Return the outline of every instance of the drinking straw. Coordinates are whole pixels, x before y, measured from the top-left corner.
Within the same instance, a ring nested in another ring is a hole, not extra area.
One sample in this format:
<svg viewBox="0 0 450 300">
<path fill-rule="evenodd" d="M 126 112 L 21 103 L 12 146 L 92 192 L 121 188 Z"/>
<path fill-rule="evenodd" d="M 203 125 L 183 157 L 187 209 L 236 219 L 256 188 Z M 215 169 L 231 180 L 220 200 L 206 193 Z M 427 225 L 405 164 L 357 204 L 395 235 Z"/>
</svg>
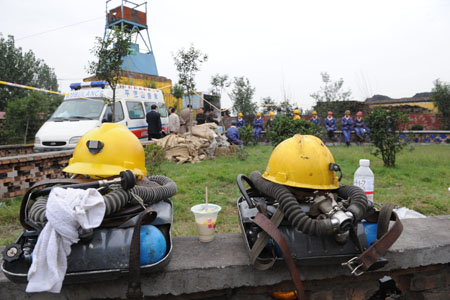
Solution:
<svg viewBox="0 0 450 300">
<path fill-rule="evenodd" d="M 208 208 L 208 189 L 206 185 L 205 190 L 205 209 L 207 212 Z"/>
</svg>

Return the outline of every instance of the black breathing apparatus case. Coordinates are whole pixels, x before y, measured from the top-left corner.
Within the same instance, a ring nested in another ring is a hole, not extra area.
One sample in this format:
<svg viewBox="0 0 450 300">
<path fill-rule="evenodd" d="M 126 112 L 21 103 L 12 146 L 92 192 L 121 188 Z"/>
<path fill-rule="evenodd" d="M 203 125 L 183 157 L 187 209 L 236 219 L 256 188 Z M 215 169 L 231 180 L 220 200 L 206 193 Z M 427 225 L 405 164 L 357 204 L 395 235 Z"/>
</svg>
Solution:
<svg viewBox="0 0 450 300">
<path fill-rule="evenodd" d="M 102 224 L 87 237 L 80 236 L 80 241 L 71 246 L 71 252 L 67 259 L 68 264 L 64 284 L 78 283 L 109 280 L 113 280 L 130 272 L 130 247 L 135 229 L 140 216 L 144 212 L 143 208 L 136 206 L 127 213 L 120 213 L 110 218 L 105 218 Z M 29 227 L 26 212 L 28 204 L 33 197 L 33 191 L 26 194 L 23 200 L 21 211 L 21 223 L 26 225 L 24 231 L 19 237 L 14 244 L 7 246 L 4 251 L 1 268 L 7 278 L 14 282 L 26 284 L 28 271 L 31 265 L 32 255 L 25 255 L 27 247 L 32 249 L 37 241 L 40 231 Z M 173 205 L 171 199 L 166 199 L 148 206 L 152 216 L 149 221 L 143 218 L 142 225 L 153 225 L 161 231 L 166 242 L 166 252 L 162 259 L 154 263 L 141 265 L 139 269 L 141 273 L 158 271 L 168 264 L 172 251 L 172 239 L 171 234 L 173 218 Z"/>
<path fill-rule="evenodd" d="M 297 265 L 317 265 L 340 264 L 347 261 L 352 258 L 359 255 L 368 248 L 366 236 L 363 224 L 359 222 L 352 227 L 355 235 L 344 243 L 338 243 L 332 235 L 322 236 L 310 236 L 296 229 L 284 218 L 278 229 L 281 233 L 288 244 L 292 257 Z M 245 244 L 250 253 L 260 231 L 259 227 L 252 221 L 258 212 L 256 207 L 250 208 L 244 197 L 240 197 L 237 202 L 239 221 L 243 235 Z M 269 242 L 258 257 L 259 261 L 268 262 L 274 259 L 279 260 L 283 259 L 281 251 L 276 243 L 269 239 Z M 274 203 L 267 205 L 267 211 L 273 214 L 277 207 Z M 302 206 L 304 212 L 309 212 L 309 205 Z M 264 201 L 266 199 L 258 199 Z"/>
<path fill-rule="evenodd" d="M 279 203 L 265 196 L 256 189 L 255 185 L 249 178 L 242 174 L 237 176 L 237 184 L 242 195 L 237 201 L 238 214 L 240 227 L 243 234 L 245 244 L 249 252 L 251 260 L 255 267 L 262 270 L 269 268 L 276 260 L 283 260 L 283 251 L 272 238 L 266 238 L 267 244 L 259 243 L 263 240 L 261 235 L 266 233 L 255 221 L 255 217 L 259 214 L 263 214 L 269 219 L 277 215 L 282 217 L 277 228 L 286 242 L 291 256 L 296 265 L 327 265 L 332 264 L 339 265 L 359 256 L 370 247 L 364 226 L 361 221 L 353 223 L 347 227 L 348 229 L 345 234 L 332 234 L 316 236 L 304 233 L 293 226 L 281 212 L 282 211 Z M 308 216 L 312 207 L 310 203 L 298 203 L 305 214 Z M 243 184 L 243 179 L 251 187 L 247 190 Z M 379 261 L 379 265 L 384 265 L 388 260 L 382 259 L 384 261 Z"/>
</svg>

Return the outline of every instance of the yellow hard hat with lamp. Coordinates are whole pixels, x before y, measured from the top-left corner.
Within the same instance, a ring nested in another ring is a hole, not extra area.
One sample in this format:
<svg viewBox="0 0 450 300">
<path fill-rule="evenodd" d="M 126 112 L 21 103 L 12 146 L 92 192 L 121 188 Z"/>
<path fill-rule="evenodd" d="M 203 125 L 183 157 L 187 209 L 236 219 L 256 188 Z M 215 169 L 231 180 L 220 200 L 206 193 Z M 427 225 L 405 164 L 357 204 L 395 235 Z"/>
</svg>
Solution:
<svg viewBox="0 0 450 300">
<path fill-rule="evenodd" d="M 145 153 L 142 145 L 136 136 L 124 125 L 112 123 L 104 123 L 99 127 L 89 131 L 83 136 L 77 144 L 74 151 L 73 156 L 69 161 L 69 165 L 62 170 L 67 173 L 88 175 L 92 177 L 107 177 L 119 175 L 121 171 L 130 170 L 137 176 L 147 175 L 147 171 L 145 167 Z"/>
<path fill-rule="evenodd" d="M 339 188 L 339 182 L 334 170 L 335 162 L 331 153 L 319 138 L 309 135 L 296 135 L 279 144 L 273 151 L 271 155 L 266 169 L 263 175 L 265 179 L 279 184 L 294 187 L 311 189 L 330 190 Z"/>
</svg>

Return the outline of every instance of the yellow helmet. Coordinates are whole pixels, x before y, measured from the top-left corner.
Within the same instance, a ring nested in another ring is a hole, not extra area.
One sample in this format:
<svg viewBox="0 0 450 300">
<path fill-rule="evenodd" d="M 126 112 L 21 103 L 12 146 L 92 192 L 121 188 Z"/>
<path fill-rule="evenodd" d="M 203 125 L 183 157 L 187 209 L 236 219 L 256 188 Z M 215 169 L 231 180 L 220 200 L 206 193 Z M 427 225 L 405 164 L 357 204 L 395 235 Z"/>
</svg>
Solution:
<svg viewBox="0 0 450 300">
<path fill-rule="evenodd" d="M 316 111 L 312 111 L 312 115 L 317 115 L 317 112 Z"/>
<path fill-rule="evenodd" d="M 334 164 L 334 159 L 331 153 L 318 137 L 307 135 L 297 135 L 287 139 L 281 143 L 273 150 L 263 177 L 269 181 L 288 186 L 301 188 L 326 190 L 337 189 L 339 186 L 337 177 L 334 171 L 330 170 L 330 164 Z"/>
<path fill-rule="evenodd" d="M 68 173 L 88 175 L 94 177 L 107 177 L 119 175 L 121 171 L 130 170 L 136 175 L 147 175 L 147 171 L 145 167 L 145 153 L 142 145 L 136 136 L 124 125 L 112 123 L 104 123 L 99 127 L 89 131 L 83 136 L 77 144 L 74 151 L 73 156 L 69 161 L 69 165 L 62 170 Z"/>
<path fill-rule="evenodd" d="M 294 114 L 298 114 L 296 115 L 300 114 L 300 111 L 297 109 L 295 109 L 294 112 Z"/>
<path fill-rule="evenodd" d="M 256 112 L 256 116 L 259 117 L 262 115 L 258 112 L 257 114 Z"/>
<path fill-rule="evenodd" d="M 238 115 L 238 116 L 242 117 L 243 115 L 240 111 Z"/>
<path fill-rule="evenodd" d="M 271 111 L 269 114 L 270 116 L 274 116 L 274 112 Z"/>
</svg>

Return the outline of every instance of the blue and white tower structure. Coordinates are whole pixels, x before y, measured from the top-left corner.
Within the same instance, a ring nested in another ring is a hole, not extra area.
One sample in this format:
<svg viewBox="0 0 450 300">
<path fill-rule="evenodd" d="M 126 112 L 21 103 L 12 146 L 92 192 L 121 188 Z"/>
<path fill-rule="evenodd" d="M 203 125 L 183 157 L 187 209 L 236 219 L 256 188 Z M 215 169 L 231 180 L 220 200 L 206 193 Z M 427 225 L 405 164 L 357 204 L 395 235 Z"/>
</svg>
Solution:
<svg viewBox="0 0 450 300">
<path fill-rule="evenodd" d="M 129 32 L 134 32 L 132 44 L 128 55 L 123 58 L 122 70 L 130 72 L 156 76 L 158 76 L 158 72 L 155 59 L 154 53 L 152 48 L 148 31 L 147 20 L 147 2 L 140 3 L 124 0 L 117 1 L 111 0 L 106 0 L 106 23 L 104 35 L 104 39 L 111 34 L 115 27 L 119 27 L 122 31 Z M 121 4 L 112 9 L 107 8 L 119 4 Z M 139 48 L 140 43 L 145 48 L 143 49 Z"/>
</svg>

